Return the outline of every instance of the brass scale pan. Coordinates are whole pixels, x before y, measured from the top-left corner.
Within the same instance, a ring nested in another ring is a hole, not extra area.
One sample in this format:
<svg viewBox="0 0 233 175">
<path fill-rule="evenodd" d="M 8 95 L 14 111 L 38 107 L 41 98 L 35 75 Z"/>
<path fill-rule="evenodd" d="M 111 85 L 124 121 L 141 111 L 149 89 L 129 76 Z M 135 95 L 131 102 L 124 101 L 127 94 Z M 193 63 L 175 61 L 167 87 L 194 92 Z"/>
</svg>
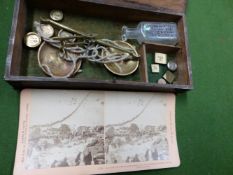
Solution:
<svg viewBox="0 0 233 175">
<path fill-rule="evenodd" d="M 45 42 L 43 42 L 39 49 L 38 54 L 38 59 L 39 65 L 46 74 L 50 76 L 57 77 L 65 77 L 70 74 L 71 75 L 76 74 L 79 70 L 81 66 L 82 60 L 77 61 L 75 66 L 71 60 L 70 62 L 63 59 L 59 57 L 59 49 L 56 48 Z"/>
<path fill-rule="evenodd" d="M 119 76 L 127 76 L 132 74 L 136 71 L 139 66 L 139 60 L 137 59 L 138 60 L 132 59 L 128 59 L 130 60 L 126 60 L 118 62 L 105 64 L 104 65 L 108 70 L 114 74 L 118 75 Z M 134 55 L 138 55 L 138 54 L 134 47 L 128 43 L 123 41 L 115 41 L 115 43 L 122 47 L 132 49 L 134 53 Z M 112 48 L 109 50 L 114 53 L 123 53 L 122 51 Z"/>
</svg>

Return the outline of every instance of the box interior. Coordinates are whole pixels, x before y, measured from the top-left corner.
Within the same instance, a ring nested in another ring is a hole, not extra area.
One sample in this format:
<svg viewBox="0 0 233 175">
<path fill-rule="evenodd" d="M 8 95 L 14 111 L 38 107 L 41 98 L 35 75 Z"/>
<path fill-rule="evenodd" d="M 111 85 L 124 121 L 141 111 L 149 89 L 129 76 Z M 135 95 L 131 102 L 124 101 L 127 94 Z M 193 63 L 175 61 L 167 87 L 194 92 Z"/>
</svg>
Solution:
<svg viewBox="0 0 233 175">
<path fill-rule="evenodd" d="M 176 73 L 177 78 L 174 84 L 181 85 L 189 85 L 190 81 L 189 78 L 187 58 L 183 20 L 183 16 L 163 13 L 118 7 L 94 3 L 84 2 L 73 0 L 64 1 L 60 0 L 55 1 L 35 0 L 21 0 L 20 4 L 16 34 L 15 39 L 17 44 L 14 45 L 10 72 L 11 76 L 47 77 L 39 67 L 37 59 L 37 53 L 38 49 L 31 49 L 26 47 L 23 43 L 24 35 L 28 32 L 34 31 L 33 26 L 33 21 L 39 21 L 40 17 L 50 18 L 49 17 L 50 10 L 57 9 L 64 11 L 64 19 L 61 23 L 86 33 L 94 33 L 98 34 L 98 38 L 106 38 L 114 40 L 121 40 L 121 29 L 123 25 L 130 27 L 136 27 L 138 23 L 142 21 L 165 22 L 173 22 L 177 23 L 180 37 L 180 40 L 177 46 L 172 46 L 149 43 L 145 43 L 141 46 L 134 41 L 129 41 L 137 46 L 136 47 L 141 56 L 139 69 L 132 75 L 124 77 L 117 76 L 105 69 L 103 65 L 91 63 L 87 61 L 83 61 L 82 68 L 83 72 L 70 79 L 77 80 L 121 80 L 129 82 L 133 82 L 154 83 L 161 77 L 165 70 L 162 66 L 162 72 L 158 75 L 152 74 L 150 66 L 154 59 L 153 56 L 155 52 L 159 52 L 168 54 L 168 58 L 174 58 L 178 64 L 178 69 Z"/>
</svg>

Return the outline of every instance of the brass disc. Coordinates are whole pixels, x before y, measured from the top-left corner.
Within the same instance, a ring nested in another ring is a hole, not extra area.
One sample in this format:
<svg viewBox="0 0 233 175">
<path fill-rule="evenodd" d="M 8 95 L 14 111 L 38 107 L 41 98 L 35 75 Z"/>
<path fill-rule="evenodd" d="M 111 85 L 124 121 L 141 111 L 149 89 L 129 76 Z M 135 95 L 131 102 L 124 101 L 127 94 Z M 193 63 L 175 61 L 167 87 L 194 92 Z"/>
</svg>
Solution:
<svg viewBox="0 0 233 175">
<path fill-rule="evenodd" d="M 39 46 L 40 45 L 42 41 L 41 38 L 37 33 L 33 32 L 30 32 L 26 34 L 24 38 L 24 41 L 26 46 L 31 48 L 35 48 Z"/>
<path fill-rule="evenodd" d="M 75 66 L 75 69 L 73 73 L 72 71 L 72 75 L 78 72 L 81 66 L 82 61 L 81 60 L 77 61 L 76 65 L 74 65 L 73 66 L 73 62 L 70 62 L 63 59 L 59 57 L 59 50 L 56 48 L 44 42 L 40 47 L 38 51 L 38 62 L 40 66 L 45 73 L 50 76 L 51 75 L 50 73 L 51 72 L 54 76 L 59 77 L 64 77 L 68 75 L 72 70 L 74 67 Z M 49 72 L 48 67 L 50 70 L 50 72 Z"/>
<path fill-rule="evenodd" d="M 63 12 L 59 10 L 52 10 L 50 13 L 50 18 L 55 21 L 59 21 L 63 20 L 64 16 Z"/>
<path fill-rule="evenodd" d="M 120 62 L 110 63 L 104 64 L 107 69 L 114 74 L 120 76 L 127 76 L 132 74 L 138 69 L 139 65 L 139 60 L 137 59 L 132 59 L 134 60 L 118 61 Z M 134 50 L 135 54 L 135 55 L 139 55 L 138 54 L 136 50 L 133 46 L 126 42 L 122 41 L 115 41 L 115 43 L 122 47 L 126 48 L 130 48 L 130 49 Z M 112 48 L 110 50 L 111 53 L 123 53 L 125 52 Z"/>
</svg>

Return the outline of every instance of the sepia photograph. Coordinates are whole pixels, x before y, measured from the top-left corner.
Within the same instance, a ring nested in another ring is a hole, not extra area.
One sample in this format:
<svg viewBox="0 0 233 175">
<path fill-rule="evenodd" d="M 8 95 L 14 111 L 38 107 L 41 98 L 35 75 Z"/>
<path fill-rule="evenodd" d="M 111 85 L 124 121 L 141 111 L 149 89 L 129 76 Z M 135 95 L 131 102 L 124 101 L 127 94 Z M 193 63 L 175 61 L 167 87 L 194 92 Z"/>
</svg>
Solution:
<svg viewBox="0 0 233 175">
<path fill-rule="evenodd" d="M 53 98 L 47 98 L 51 101 L 44 103 L 40 101 L 44 99 L 35 98 L 40 107 L 41 108 L 32 108 L 31 112 L 29 136 L 26 165 L 25 169 L 37 169 L 63 167 L 80 166 L 90 165 L 105 164 L 104 141 L 104 132 L 103 103 L 104 105 L 103 97 L 103 93 L 92 93 L 86 91 L 74 94 L 63 92 L 67 94 Z M 46 96 L 50 96 L 49 92 Z M 43 110 L 43 113 L 39 112 Z"/>
<path fill-rule="evenodd" d="M 167 137 L 166 114 L 167 105 L 165 99 L 158 96 L 151 96 L 151 94 L 140 94 L 132 96 L 128 94 L 124 94 L 124 96 L 119 95 L 116 93 L 112 93 L 107 96 L 106 101 L 105 136 L 105 140 L 106 164 L 126 163 L 137 162 L 141 162 L 161 160 L 168 160 L 169 156 L 169 150 Z M 118 103 L 117 107 L 113 104 Z M 111 100 L 114 99 L 114 102 Z"/>
</svg>

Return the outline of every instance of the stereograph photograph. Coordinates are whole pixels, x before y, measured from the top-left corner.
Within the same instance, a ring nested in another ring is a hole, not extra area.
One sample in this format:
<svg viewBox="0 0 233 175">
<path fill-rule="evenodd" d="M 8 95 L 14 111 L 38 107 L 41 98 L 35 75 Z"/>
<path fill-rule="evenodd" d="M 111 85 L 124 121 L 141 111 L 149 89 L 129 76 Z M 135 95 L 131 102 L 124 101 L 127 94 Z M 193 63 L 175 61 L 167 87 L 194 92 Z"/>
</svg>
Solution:
<svg viewBox="0 0 233 175">
<path fill-rule="evenodd" d="M 169 167 L 176 166 L 179 160 L 176 142 L 176 137 L 171 135 L 171 131 L 175 133 L 174 127 L 171 122 L 174 122 L 174 111 L 170 110 L 174 100 L 174 96 L 152 93 L 140 93 L 101 91 L 86 91 L 44 90 L 42 94 L 40 90 L 27 90 L 22 98 L 21 105 L 21 122 L 19 132 L 16 165 L 24 153 L 25 155 L 21 162 L 25 171 L 36 170 L 41 170 L 61 168 L 78 168 L 84 174 L 90 174 L 85 171 L 91 171 L 93 167 L 93 173 L 100 173 L 115 172 L 119 171 L 118 166 L 126 165 L 122 171 L 129 171 L 133 168 L 127 168 L 127 164 L 136 165 L 154 162 L 149 169 L 162 167 L 165 166 Z M 27 138 L 24 144 L 20 143 L 20 137 Z M 84 167 L 91 167 L 88 170 Z M 173 139 L 173 143 L 171 145 L 171 139 Z"/>
</svg>

